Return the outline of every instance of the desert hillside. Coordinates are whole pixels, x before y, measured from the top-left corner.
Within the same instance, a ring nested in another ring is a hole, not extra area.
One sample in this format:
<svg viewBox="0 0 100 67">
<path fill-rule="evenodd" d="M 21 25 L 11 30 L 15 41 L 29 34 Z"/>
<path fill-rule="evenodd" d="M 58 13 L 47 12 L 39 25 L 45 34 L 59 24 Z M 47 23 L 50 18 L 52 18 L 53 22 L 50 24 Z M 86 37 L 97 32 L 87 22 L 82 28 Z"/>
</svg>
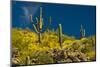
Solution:
<svg viewBox="0 0 100 67">
<path fill-rule="evenodd" d="M 79 39 L 74 38 L 76 37 L 70 36 L 69 36 L 62 34 L 62 43 L 60 46 L 59 39 L 57 32 L 50 30 L 44 31 L 46 32 L 41 33 L 41 39 L 40 37 L 41 42 L 38 42 L 38 34 L 33 31 L 32 31 L 28 29 L 23 29 L 25 30 L 21 29 L 13 28 L 12 31 L 12 36 L 11 34 L 12 40 L 12 61 L 13 65 L 29 65 L 34 64 L 32 65 L 39 64 L 45 64 L 58 63 L 62 63 L 77 62 L 90 61 L 94 61 L 96 60 L 95 55 L 95 35 L 87 37 L 86 37 Z"/>
</svg>

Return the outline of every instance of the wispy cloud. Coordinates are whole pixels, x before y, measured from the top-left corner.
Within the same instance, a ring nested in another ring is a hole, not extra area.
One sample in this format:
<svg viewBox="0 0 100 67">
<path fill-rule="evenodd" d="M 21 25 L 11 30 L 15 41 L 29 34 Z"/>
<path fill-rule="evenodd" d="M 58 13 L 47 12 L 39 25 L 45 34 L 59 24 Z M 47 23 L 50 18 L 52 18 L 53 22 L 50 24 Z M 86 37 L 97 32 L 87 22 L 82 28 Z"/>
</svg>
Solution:
<svg viewBox="0 0 100 67">
<path fill-rule="evenodd" d="M 33 15 L 33 18 L 35 14 L 38 10 L 40 6 L 41 5 L 36 5 L 38 6 L 27 6 L 21 7 L 24 13 L 24 16 L 23 16 L 25 19 L 25 21 L 29 22 L 29 15 Z"/>
</svg>

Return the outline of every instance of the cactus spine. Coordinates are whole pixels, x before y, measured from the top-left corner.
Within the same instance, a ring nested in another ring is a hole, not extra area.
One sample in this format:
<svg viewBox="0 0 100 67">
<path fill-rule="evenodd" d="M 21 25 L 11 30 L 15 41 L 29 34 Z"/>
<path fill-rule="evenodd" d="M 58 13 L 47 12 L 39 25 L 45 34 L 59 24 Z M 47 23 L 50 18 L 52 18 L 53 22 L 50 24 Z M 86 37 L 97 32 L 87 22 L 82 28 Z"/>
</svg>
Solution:
<svg viewBox="0 0 100 67">
<path fill-rule="evenodd" d="M 38 32 L 38 40 L 40 44 L 41 42 L 41 35 L 43 24 L 42 11 L 42 7 L 40 7 L 40 16 L 38 21 L 38 18 L 36 16 L 36 21 L 37 21 L 36 25 L 34 24 L 32 19 L 32 15 L 30 15 L 30 21 L 31 21 L 34 28 L 36 32 L 37 34 Z"/>
<path fill-rule="evenodd" d="M 85 30 L 81 24 L 80 35 L 80 39 L 85 37 Z"/>
<path fill-rule="evenodd" d="M 59 36 L 59 42 L 61 48 L 62 46 L 62 25 L 60 23 L 58 28 Z"/>
</svg>

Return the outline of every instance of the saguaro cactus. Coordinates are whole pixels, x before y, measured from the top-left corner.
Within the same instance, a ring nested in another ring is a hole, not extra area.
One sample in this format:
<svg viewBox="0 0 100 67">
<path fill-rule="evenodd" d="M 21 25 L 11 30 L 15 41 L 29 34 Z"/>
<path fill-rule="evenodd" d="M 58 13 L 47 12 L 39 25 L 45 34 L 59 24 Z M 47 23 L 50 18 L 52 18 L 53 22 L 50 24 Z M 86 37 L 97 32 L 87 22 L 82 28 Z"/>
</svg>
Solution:
<svg viewBox="0 0 100 67">
<path fill-rule="evenodd" d="M 49 22 L 47 26 L 46 27 L 46 31 L 49 32 L 50 27 L 48 26 L 50 26 L 52 21 L 51 17 L 50 15 L 49 19 L 48 23 Z"/>
<path fill-rule="evenodd" d="M 32 19 L 32 15 L 30 15 L 30 21 L 31 21 L 36 32 L 37 34 L 38 32 L 38 40 L 40 44 L 41 42 L 41 35 L 43 24 L 42 11 L 42 7 L 40 7 L 40 16 L 38 21 L 38 18 L 36 16 L 36 21 L 37 21 L 36 25 L 34 24 Z"/>
<path fill-rule="evenodd" d="M 43 29 L 43 24 L 44 26 L 43 22 L 42 11 L 42 7 L 40 7 L 40 15 L 39 20 L 36 16 L 36 21 L 37 23 L 35 25 L 32 19 L 32 15 L 30 15 L 30 20 L 35 30 L 38 35 L 38 40 L 40 44 L 41 42 L 41 33 Z M 48 28 L 50 24 L 51 26 L 51 16 L 50 16 L 48 25 L 47 26 L 46 31 Z"/>
<path fill-rule="evenodd" d="M 58 29 L 59 39 L 60 47 L 62 47 L 62 25 L 60 23 Z"/>
<path fill-rule="evenodd" d="M 85 36 L 85 30 L 81 24 L 80 34 L 80 38 L 86 37 Z"/>
</svg>

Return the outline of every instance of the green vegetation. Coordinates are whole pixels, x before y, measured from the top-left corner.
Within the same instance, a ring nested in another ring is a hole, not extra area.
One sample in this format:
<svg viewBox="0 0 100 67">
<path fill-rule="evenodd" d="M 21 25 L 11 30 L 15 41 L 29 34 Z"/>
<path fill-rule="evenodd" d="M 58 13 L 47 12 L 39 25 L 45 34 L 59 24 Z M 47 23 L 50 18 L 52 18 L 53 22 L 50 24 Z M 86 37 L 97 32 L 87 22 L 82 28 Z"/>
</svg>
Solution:
<svg viewBox="0 0 100 67">
<path fill-rule="evenodd" d="M 96 57 L 95 52 L 95 35 L 88 37 L 84 37 L 79 40 L 74 38 L 74 37 L 69 36 L 62 34 L 61 33 L 62 37 L 62 41 L 61 43 L 62 45 L 62 49 L 61 46 L 59 43 L 59 38 L 58 33 L 57 33 L 53 31 L 49 30 L 49 32 L 47 31 L 43 31 L 45 32 L 41 33 L 42 37 L 41 35 L 41 43 L 38 42 L 38 34 L 28 29 L 23 29 L 25 30 L 21 29 L 13 28 L 12 31 L 12 61 L 13 65 L 21 65 L 42 64 L 59 63 L 77 62 L 88 61 L 92 61 L 96 60 L 95 55 Z"/>
</svg>

